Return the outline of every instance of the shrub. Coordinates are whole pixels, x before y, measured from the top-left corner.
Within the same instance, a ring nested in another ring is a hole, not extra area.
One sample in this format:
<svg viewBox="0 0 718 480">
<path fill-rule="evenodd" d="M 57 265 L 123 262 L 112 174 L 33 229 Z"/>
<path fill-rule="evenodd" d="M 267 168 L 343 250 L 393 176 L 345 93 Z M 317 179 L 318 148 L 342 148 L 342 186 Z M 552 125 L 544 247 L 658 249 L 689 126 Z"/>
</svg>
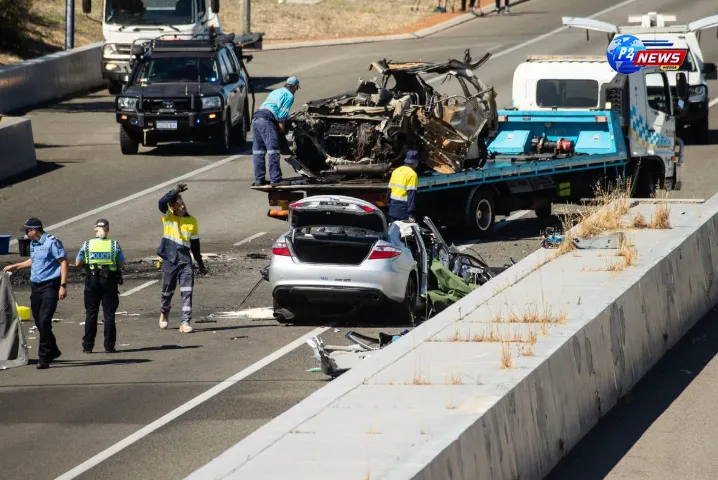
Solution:
<svg viewBox="0 0 718 480">
<path fill-rule="evenodd" d="M 23 36 L 23 32 L 26 26 L 30 13 L 32 0 L 0 0 L 0 45 L 5 46 L 10 46 L 16 41 Z"/>
</svg>

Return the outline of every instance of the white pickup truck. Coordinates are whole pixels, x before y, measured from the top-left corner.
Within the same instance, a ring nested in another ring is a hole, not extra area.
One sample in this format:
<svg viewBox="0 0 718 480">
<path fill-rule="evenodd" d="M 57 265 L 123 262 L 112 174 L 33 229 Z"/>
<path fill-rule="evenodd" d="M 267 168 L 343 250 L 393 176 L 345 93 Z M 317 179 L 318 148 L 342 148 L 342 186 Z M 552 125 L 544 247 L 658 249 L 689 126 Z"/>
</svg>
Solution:
<svg viewBox="0 0 718 480">
<path fill-rule="evenodd" d="M 683 132 L 684 128 L 690 126 L 690 132 L 694 139 L 700 142 L 706 141 L 709 133 L 709 96 L 707 80 L 717 80 L 718 76 L 715 63 L 707 62 L 700 47 L 700 31 L 718 26 L 718 15 L 707 17 L 685 24 L 668 24 L 677 20 L 676 16 L 650 12 L 643 15 L 628 16 L 629 25 L 617 26 L 609 23 L 587 18 L 571 17 L 563 17 L 562 21 L 565 26 L 608 33 L 608 43 L 617 35 L 631 35 L 643 41 L 666 40 L 671 44 L 670 48 L 688 50 L 683 64 L 678 70 L 686 73 L 689 86 L 689 96 L 680 112 L 676 112 L 678 133 Z M 676 78 L 672 75 L 668 77 L 671 88 L 675 98 Z"/>
<path fill-rule="evenodd" d="M 131 70 L 130 66 L 131 48 L 134 41 L 143 39 L 148 40 L 171 34 L 183 39 L 190 39 L 200 35 L 209 34 L 212 30 L 219 34 L 223 33 L 218 14 L 220 6 L 220 0 L 95 0 L 103 6 L 101 10 L 104 41 L 101 66 L 103 78 L 107 80 L 109 93 L 115 95 L 121 92 L 122 84 L 127 82 Z M 90 14 L 92 7 L 92 0 L 83 0 L 82 6 L 84 14 Z"/>
<path fill-rule="evenodd" d="M 594 110 L 613 110 L 618 111 L 630 158 L 628 170 L 635 180 L 636 196 L 646 197 L 654 192 L 656 184 L 667 189 L 680 189 L 679 170 L 682 163 L 683 143 L 676 135 L 675 101 L 674 94 L 683 99 L 688 98 L 688 86 L 685 72 L 667 72 L 657 68 L 643 68 L 639 73 L 628 75 L 616 73 L 609 64 L 605 56 L 573 56 L 531 55 L 516 68 L 513 79 L 512 108 L 523 111 L 533 111 L 545 109 L 549 111 Z M 677 84 L 676 94 L 672 93 L 670 86 L 671 78 Z"/>
</svg>

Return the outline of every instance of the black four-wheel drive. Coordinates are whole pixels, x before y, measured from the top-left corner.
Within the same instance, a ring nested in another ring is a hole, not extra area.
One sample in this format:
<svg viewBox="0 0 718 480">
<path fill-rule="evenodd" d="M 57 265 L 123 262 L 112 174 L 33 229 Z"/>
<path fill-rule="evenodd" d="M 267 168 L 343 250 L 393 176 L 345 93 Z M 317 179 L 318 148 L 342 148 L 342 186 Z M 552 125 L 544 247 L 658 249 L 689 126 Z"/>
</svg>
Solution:
<svg viewBox="0 0 718 480">
<path fill-rule="evenodd" d="M 245 145 L 251 117 L 248 97 L 252 96 L 249 76 L 244 61 L 250 61 L 252 57 L 243 55 L 242 47 L 234 41 L 234 33 L 189 40 L 160 38 L 132 45 L 132 69 L 127 86 L 115 100 L 116 119 L 120 126 L 120 143 L 122 154 L 137 154 L 139 145 L 154 146 L 159 142 L 211 141 L 218 153 L 225 153 L 234 145 Z"/>
</svg>

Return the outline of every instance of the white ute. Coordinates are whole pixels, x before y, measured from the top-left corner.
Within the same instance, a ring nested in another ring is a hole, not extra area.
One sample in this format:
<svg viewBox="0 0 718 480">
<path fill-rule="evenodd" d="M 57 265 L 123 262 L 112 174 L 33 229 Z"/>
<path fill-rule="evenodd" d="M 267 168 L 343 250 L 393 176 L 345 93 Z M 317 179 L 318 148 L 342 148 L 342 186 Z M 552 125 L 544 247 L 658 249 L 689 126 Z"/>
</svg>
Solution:
<svg viewBox="0 0 718 480">
<path fill-rule="evenodd" d="M 614 110 L 620 112 L 621 124 L 630 156 L 628 171 L 633 176 L 636 196 L 647 197 L 654 193 L 656 184 L 667 189 L 680 190 L 679 169 L 682 163 L 683 142 L 676 134 L 676 120 L 674 113 L 677 100 L 669 87 L 671 79 L 681 86 L 676 91 L 682 90 L 682 99 L 689 95 L 685 72 L 665 72 L 656 67 L 644 68 L 638 73 L 631 75 L 619 74 L 612 69 L 605 56 L 531 55 L 516 68 L 513 79 L 512 109 L 531 111 L 544 109 L 562 111 L 595 109 L 600 110 Z"/>
<path fill-rule="evenodd" d="M 678 117 L 677 127 L 679 136 L 685 127 L 691 126 L 690 132 L 696 141 L 705 142 L 709 134 L 708 111 L 709 96 L 707 80 L 717 80 L 718 76 L 715 63 L 707 63 L 699 44 L 701 30 L 718 27 L 718 15 L 707 17 L 685 24 L 668 24 L 677 20 L 676 15 L 668 15 L 654 12 L 641 15 L 629 16 L 628 23 L 633 25 L 617 26 L 609 23 L 587 18 L 573 17 L 563 17 L 562 21 L 565 26 L 609 33 L 608 42 L 616 35 L 632 35 L 642 40 L 667 40 L 673 44 L 670 48 L 688 50 L 683 64 L 679 70 L 686 73 L 689 86 L 689 96 Z M 669 76 L 670 85 L 675 96 L 676 81 L 674 76 Z"/>
</svg>

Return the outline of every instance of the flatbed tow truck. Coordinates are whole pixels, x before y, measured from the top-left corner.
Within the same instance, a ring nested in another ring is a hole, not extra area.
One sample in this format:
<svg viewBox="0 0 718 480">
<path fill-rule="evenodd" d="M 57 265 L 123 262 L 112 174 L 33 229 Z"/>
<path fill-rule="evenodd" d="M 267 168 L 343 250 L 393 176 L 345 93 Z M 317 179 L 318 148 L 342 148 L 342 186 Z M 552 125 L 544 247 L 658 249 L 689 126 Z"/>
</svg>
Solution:
<svg viewBox="0 0 718 480">
<path fill-rule="evenodd" d="M 653 193 L 656 186 L 672 190 L 681 189 L 678 174 L 683 154 L 683 142 L 675 136 L 674 104 L 666 73 L 657 69 L 644 69 L 641 74 L 628 76 L 613 73 L 608 80 L 597 78 L 594 106 L 577 108 L 557 102 L 547 107 L 541 106 L 541 88 L 535 72 L 550 72 L 550 77 L 542 76 L 538 78 L 556 82 L 564 96 L 578 85 L 564 83 L 591 70 L 574 63 L 592 64 L 597 71 L 604 67 L 595 65 L 606 60 L 595 57 L 533 57 L 518 67 L 514 79 L 513 108 L 498 111 L 498 132 L 488 143 L 489 159 L 483 167 L 447 174 L 439 172 L 419 177 L 417 192 L 417 211 L 448 226 L 460 226 L 468 233 L 484 239 L 492 232 L 496 215 L 509 215 L 513 211 L 524 209 L 534 210 L 539 219 L 550 216 L 552 203 L 577 203 L 593 196 L 597 182 L 614 182 L 631 177 L 634 196 L 645 197 Z M 341 194 L 364 199 L 384 209 L 387 205 L 387 179 L 338 179 L 327 176 L 320 179 L 303 177 L 287 178 L 283 185 L 251 187 L 268 194 L 270 209 L 267 216 L 286 220 L 290 203 L 316 194 Z M 679 73 L 678 97 L 687 98 L 688 84 L 684 74 Z M 530 102 L 521 96 L 531 81 L 535 92 Z M 562 70 L 568 72 L 568 78 L 561 78 Z M 532 105 L 530 110 L 518 109 L 525 105 Z"/>
</svg>

